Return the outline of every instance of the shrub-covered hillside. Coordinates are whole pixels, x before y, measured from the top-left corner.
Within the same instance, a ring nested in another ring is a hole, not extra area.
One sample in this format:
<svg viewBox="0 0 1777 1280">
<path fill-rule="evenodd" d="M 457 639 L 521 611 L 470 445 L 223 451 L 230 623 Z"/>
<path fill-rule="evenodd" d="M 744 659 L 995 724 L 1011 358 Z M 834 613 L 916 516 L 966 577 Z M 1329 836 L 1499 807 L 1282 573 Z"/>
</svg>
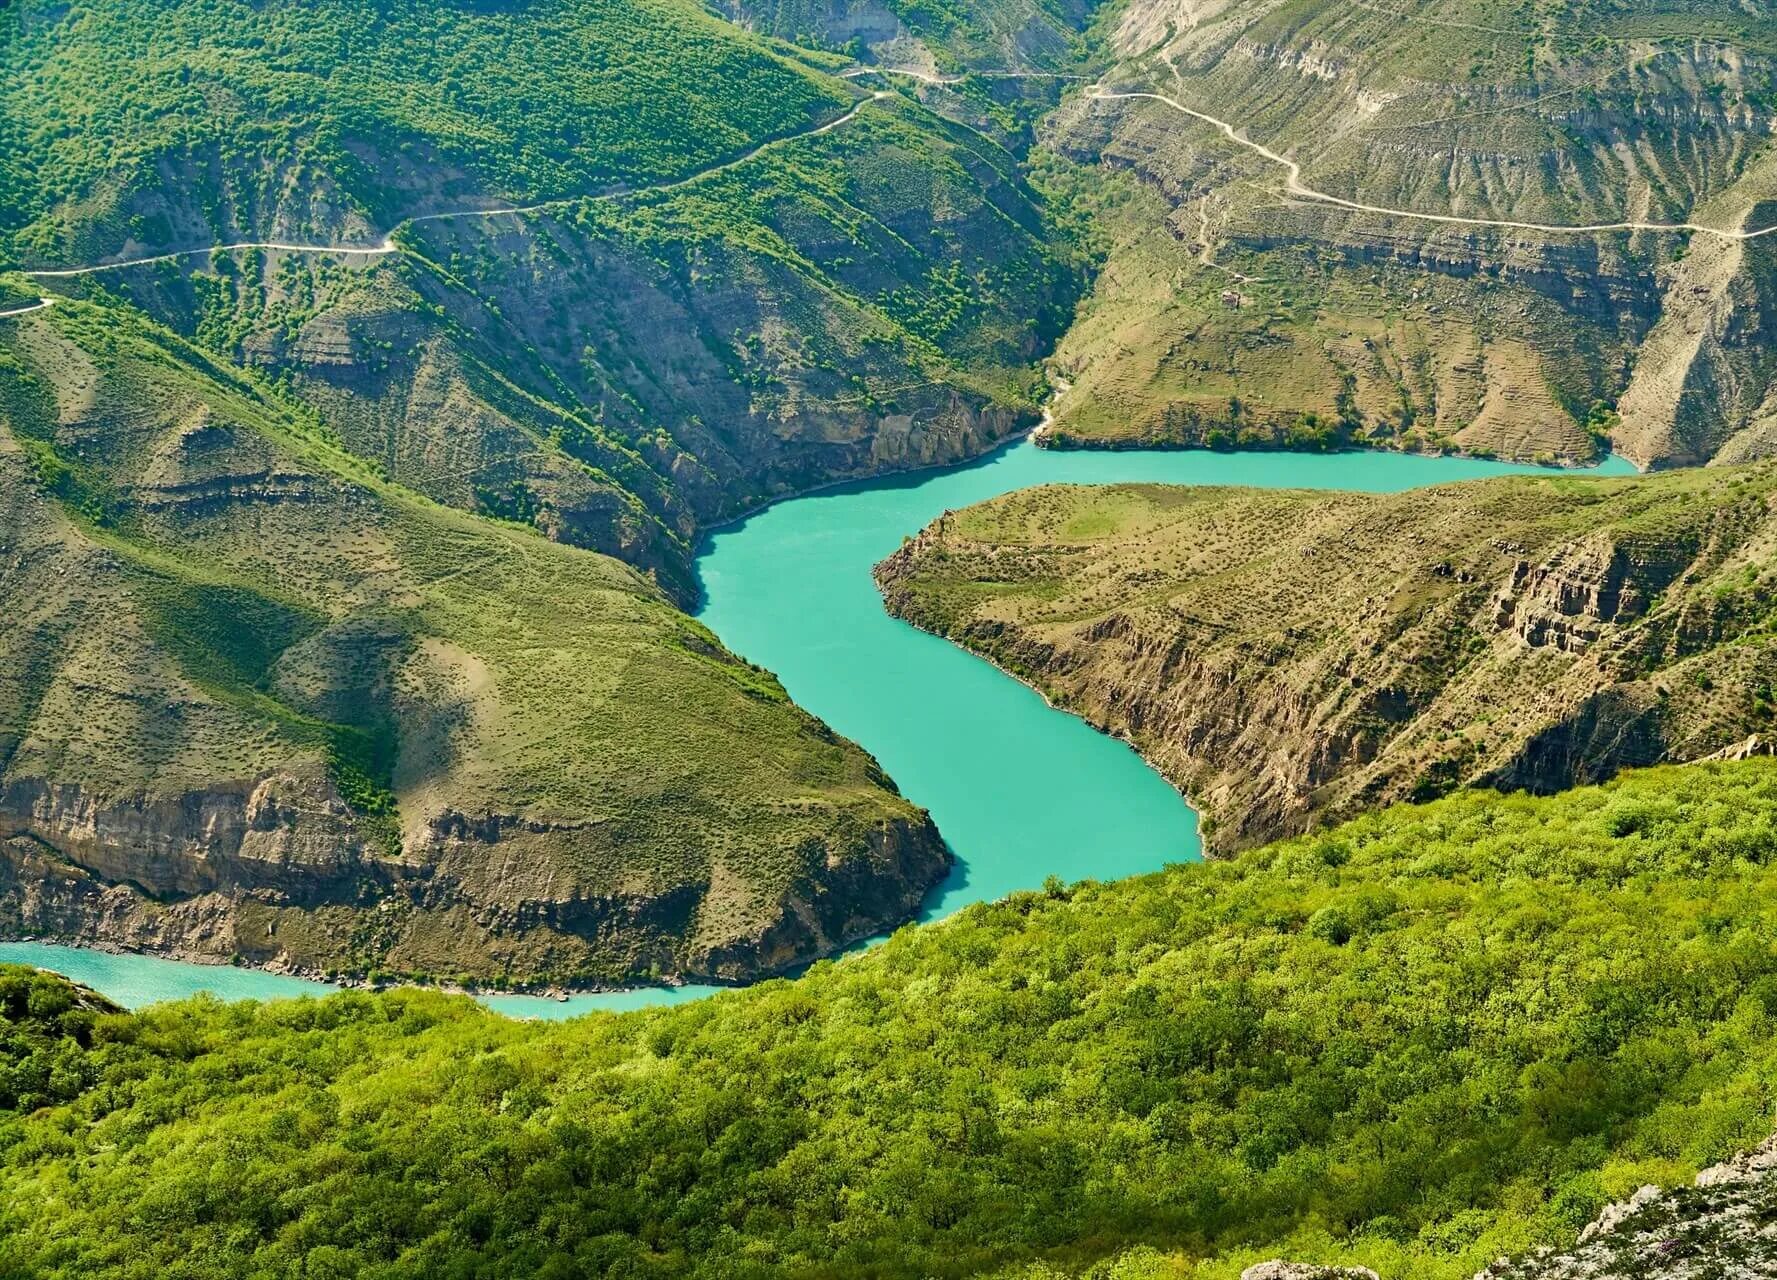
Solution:
<svg viewBox="0 0 1777 1280">
<path fill-rule="evenodd" d="M 244 4 L 229 0 L 85 0 L 74 6 L 29 0 L 0 11 L 0 55 L 11 72 L 0 92 L 10 143 L 0 160 L 5 227 L 17 231 L 20 255 L 58 266 L 67 253 L 121 248 L 120 231 L 148 245 L 169 244 L 174 230 L 138 201 L 159 199 L 163 219 L 202 213 L 212 229 L 323 230 L 354 214 L 385 224 L 454 196 L 540 200 L 686 175 L 771 138 L 801 131 L 850 105 L 845 87 L 814 72 L 820 58 L 748 36 L 681 0 L 620 0 L 595 6 L 569 0 L 527 4 L 344 0 Z M 190 166 L 190 189 L 167 187 L 169 166 Z M 316 220 L 310 226 L 284 202 L 295 198 Z"/>
<path fill-rule="evenodd" d="M 806 976 L 667 1010 L 549 1025 L 506 1023 L 463 1000 L 411 991 L 259 1006 L 188 1002 L 100 1023 L 81 1067 L 97 1082 L 72 1103 L 0 1121 L 0 1273 L 39 1276 L 1021 1275 L 1038 1259 L 1066 1274 L 1122 1253 L 1124 1273 L 1221 1276 L 1276 1252 L 1367 1262 L 1389 1277 L 1465 1276 L 1504 1250 L 1571 1236 L 1604 1200 L 1648 1181 L 1674 1181 L 1771 1130 L 1777 1006 L 1777 765 L 1758 761 L 1655 770 L 1547 800 L 1469 792 L 1420 808 L 1394 808 L 1311 838 L 1116 884 L 1084 883 L 981 905 Z"/>
<path fill-rule="evenodd" d="M 396 480 L 454 506 L 531 523 L 556 539 L 613 553 L 656 575 L 682 603 L 693 594 L 688 560 L 697 529 L 787 493 L 839 479 L 971 458 L 1035 419 L 1039 361 L 1065 329 L 1079 284 L 1073 253 L 1010 152 L 898 95 L 827 74 L 846 61 L 754 35 L 685 0 L 356 3 L 246 5 L 160 0 L 148 10 L 107 0 L 53 6 L 32 0 L 0 12 L 0 263 L 32 269 L 7 289 L 123 294 L 219 356 L 280 379 Z M 609 473 L 671 530 L 668 538 L 636 541 L 585 488 L 587 467 Z"/>
</svg>

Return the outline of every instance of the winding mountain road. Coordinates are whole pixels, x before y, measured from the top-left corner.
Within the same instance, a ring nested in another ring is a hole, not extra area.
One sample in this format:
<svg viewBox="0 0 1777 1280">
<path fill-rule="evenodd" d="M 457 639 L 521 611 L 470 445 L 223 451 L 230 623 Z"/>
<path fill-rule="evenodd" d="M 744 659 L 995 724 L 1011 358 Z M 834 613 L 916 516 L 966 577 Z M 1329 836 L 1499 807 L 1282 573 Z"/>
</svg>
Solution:
<svg viewBox="0 0 1777 1280">
<path fill-rule="evenodd" d="M 72 268 L 24 270 L 20 273 L 38 279 L 66 279 L 214 253 L 253 250 L 373 257 L 401 252 L 394 238 L 401 229 L 422 223 L 546 212 L 591 200 L 671 190 L 747 162 L 771 148 L 830 132 L 853 120 L 868 104 L 894 95 L 889 90 L 876 90 L 838 117 L 802 132 L 766 140 L 741 155 L 680 178 L 589 196 L 566 197 L 527 205 L 445 211 L 406 218 L 374 245 L 333 245 L 278 241 L 246 241 L 159 253 Z M 1304 184 L 1299 163 L 1247 137 L 1232 123 L 1192 107 L 1165 93 L 1138 90 L 1114 91 L 1096 85 L 1086 92 L 1089 100 L 1106 102 L 1152 100 L 1217 129 L 1232 143 L 1285 170 L 1285 194 L 1296 199 L 1362 213 L 1456 226 L 1527 231 L 1550 235 L 1580 235 L 1619 232 L 1696 233 L 1733 241 L 1749 241 L 1777 233 L 1777 224 L 1753 230 L 1731 230 L 1691 222 L 1663 223 L 1633 221 L 1587 224 L 1554 224 L 1442 214 L 1366 203 L 1341 197 Z M 847 79 L 873 73 L 900 76 L 935 85 L 957 84 L 964 76 L 943 76 L 910 68 L 854 67 L 839 74 Z M 1050 72 L 987 71 L 971 73 L 982 77 L 1084 79 L 1079 76 Z M 44 297 L 31 305 L 0 311 L 0 319 L 46 309 L 54 300 Z"/>
<path fill-rule="evenodd" d="M 934 86 L 947 86 L 957 84 L 968 78 L 1086 80 L 1086 76 L 1077 74 L 1041 71 L 979 70 L 948 76 L 912 68 L 877 66 L 854 66 L 837 74 L 842 78 L 851 79 L 873 74 L 901 76 Z"/>
<path fill-rule="evenodd" d="M 1749 241 L 1777 233 L 1777 224 L 1754 230 L 1730 230 L 1691 222 L 1659 223 L 1632 221 L 1576 225 L 1542 223 L 1441 214 L 1361 203 L 1313 188 L 1302 183 L 1299 163 L 1242 135 L 1232 123 L 1188 106 L 1168 95 L 1150 91 L 1111 91 L 1095 85 L 1086 95 L 1094 101 L 1152 100 L 1214 127 L 1232 142 L 1285 170 L 1285 193 L 1298 199 L 1354 211 L 1412 220 L 1460 226 L 1531 231 L 1551 235 L 1597 234 L 1615 232 L 1698 233 L 1733 241 Z"/>
<path fill-rule="evenodd" d="M 828 133 L 854 120 L 869 103 L 895 96 L 890 90 L 876 90 L 839 116 L 804 131 L 765 140 L 744 153 L 679 178 L 596 194 L 559 198 L 527 205 L 454 210 L 408 217 L 400 222 L 374 245 L 335 245 L 277 241 L 244 241 L 165 252 L 78 267 L 23 270 L 19 273 L 37 279 L 66 279 L 222 252 L 257 250 L 329 255 L 374 257 L 391 255 L 402 251 L 394 237 L 403 229 L 422 223 L 540 213 L 597 200 L 672 190 L 740 165 L 774 148 Z M 42 309 L 53 300 L 45 298 L 32 305 L 0 313 L 0 319 Z"/>
</svg>

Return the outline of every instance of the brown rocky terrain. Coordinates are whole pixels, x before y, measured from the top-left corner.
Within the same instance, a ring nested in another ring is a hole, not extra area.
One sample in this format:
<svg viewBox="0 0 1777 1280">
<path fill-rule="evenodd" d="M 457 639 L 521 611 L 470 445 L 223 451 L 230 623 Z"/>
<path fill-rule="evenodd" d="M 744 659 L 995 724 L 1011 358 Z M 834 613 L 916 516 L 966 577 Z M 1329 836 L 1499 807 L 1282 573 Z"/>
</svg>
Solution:
<svg viewBox="0 0 1777 1280">
<path fill-rule="evenodd" d="M 1771 370 L 1758 335 L 1769 307 L 1772 240 L 1732 238 L 1772 224 L 1769 83 L 1777 50 L 1768 16 L 1715 3 L 1512 5 L 1501 3 L 1189 3 L 1137 0 L 1106 21 L 1101 56 L 1111 66 L 1095 89 L 1072 96 L 1044 127 L 1048 146 L 1083 169 L 1077 182 L 1099 226 L 1106 266 L 1056 361 L 1077 389 L 1060 411 L 1053 444 L 1315 446 L 1338 442 L 1582 461 L 1604 440 L 1643 467 L 1753 459 L 1767 450 Z M 1724 234 L 1656 229 L 1687 222 Z M 1226 123 L 1234 138 L 1181 107 Z"/>
<path fill-rule="evenodd" d="M 1392 496 L 1147 486 L 1033 489 L 945 516 L 877 569 L 890 611 L 986 656 L 1102 729 L 1128 739 L 1201 809 L 1207 847 L 1224 853 L 1396 800 L 1426 798 L 1466 785 L 1549 791 L 1607 777 L 1620 768 L 1703 757 L 1771 732 L 1777 648 L 1772 639 L 1777 471 L 1767 466 L 1625 480 L 1510 478 L 1428 488 Z"/>
</svg>

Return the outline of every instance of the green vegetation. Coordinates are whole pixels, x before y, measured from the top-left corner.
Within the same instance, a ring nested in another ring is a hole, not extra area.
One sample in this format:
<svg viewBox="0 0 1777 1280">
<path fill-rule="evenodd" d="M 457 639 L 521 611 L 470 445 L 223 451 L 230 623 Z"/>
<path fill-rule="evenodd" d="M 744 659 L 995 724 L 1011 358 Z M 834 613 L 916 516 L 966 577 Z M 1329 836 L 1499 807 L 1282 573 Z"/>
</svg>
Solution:
<svg viewBox="0 0 1777 1280">
<path fill-rule="evenodd" d="M 0 621 L 0 780 L 15 801 L 0 851 L 0 895 L 9 927 L 327 970 L 522 982 L 751 975 L 808 959 L 901 918 L 943 870 L 945 855 L 923 814 L 893 792 L 871 758 L 792 705 L 772 677 L 740 661 L 628 566 L 438 506 L 382 479 L 265 379 L 223 364 L 123 305 L 67 301 L 0 335 L 0 536 L 13 551 L 7 619 Z"/>
<path fill-rule="evenodd" d="M 1067 1275 L 1122 1252 L 1122 1276 L 1232 1276 L 1246 1260 L 1278 1254 L 1367 1262 L 1391 1277 L 1466 1277 L 1500 1252 L 1571 1237 L 1604 1200 L 1648 1181 L 1669 1182 L 1769 1133 L 1775 1097 L 1777 765 L 1756 762 L 1656 770 L 1547 800 L 1468 793 L 1421 808 L 1398 808 L 1225 862 L 985 903 L 805 976 L 668 1010 L 551 1025 L 507 1023 L 458 998 L 413 992 L 228 1008 L 201 1000 L 98 1021 L 76 1069 L 96 1083 L 70 1104 L 0 1119 L 0 1272 L 30 1276 L 795 1275 Z"/>
<path fill-rule="evenodd" d="M 902 98 L 864 102 L 865 89 L 821 72 L 844 61 L 746 34 L 682 0 L 603 6 L 313 5 L 227 6 L 167 0 L 151 23 L 113 3 L 0 12 L 17 64 L 19 125 L 34 141 L 14 154 L 18 257 L 49 264 L 104 261 L 125 251 L 260 239 L 361 246 L 394 229 L 402 252 L 383 259 L 255 250 L 196 256 L 44 286 L 99 301 L 121 296 L 229 362 L 254 366 L 387 477 L 454 507 L 531 524 L 555 539 L 615 555 L 652 574 L 681 605 L 695 598 L 690 552 L 700 528 L 789 492 L 898 465 L 958 461 L 1031 420 L 1042 385 L 1035 364 L 1066 327 L 1081 279 L 1072 255 L 1009 151 Z M 403 218 L 551 200 L 545 212 L 403 223 Z"/>
<path fill-rule="evenodd" d="M 7 1120 L 73 1101 L 96 1082 L 95 1030 L 102 1018 L 123 1012 L 116 1006 L 55 976 L 16 966 L 0 966 L 0 1151 L 10 1145 L 5 1137 Z"/>
<path fill-rule="evenodd" d="M 1234 849 L 1397 799 L 1428 799 L 1465 784 L 1555 790 L 1627 767 L 1706 755 L 1777 734 L 1769 690 L 1777 683 L 1777 580 L 1769 556 L 1777 468 L 1766 464 L 1620 479 L 1508 477 L 1386 495 L 1166 486 L 1046 487 L 1015 493 L 948 515 L 878 569 L 892 612 L 982 653 L 1104 729 L 1126 736 L 1201 807 L 1211 848 Z"/>
<path fill-rule="evenodd" d="M 180 220 L 200 214 L 210 232 L 250 226 L 275 212 L 285 179 L 298 178 L 310 217 L 338 219 L 360 209 L 383 227 L 412 211 L 415 196 L 480 194 L 535 200 L 684 176 L 775 136 L 801 131 L 849 105 L 849 90 L 812 70 L 824 60 L 745 35 L 683 0 L 556 1 L 518 6 L 346 1 L 246 5 L 216 0 L 157 0 L 147 6 L 104 0 L 69 6 L 26 0 L 0 11 L 0 56 L 10 69 L 0 106 L 18 143 L 2 157 L 3 222 L 26 256 L 42 258 L 93 245 L 78 223 L 113 217 L 148 244 L 178 237 Z M 170 164 L 197 180 L 190 190 L 162 190 Z"/>
</svg>

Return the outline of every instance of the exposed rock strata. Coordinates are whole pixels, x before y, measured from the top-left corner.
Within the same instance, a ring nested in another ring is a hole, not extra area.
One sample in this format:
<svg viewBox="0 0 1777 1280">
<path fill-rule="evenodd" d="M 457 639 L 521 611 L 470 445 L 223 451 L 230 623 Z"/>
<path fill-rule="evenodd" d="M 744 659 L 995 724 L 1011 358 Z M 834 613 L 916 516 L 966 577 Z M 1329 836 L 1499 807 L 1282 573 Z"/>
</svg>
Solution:
<svg viewBox="0 0 1777 1280">
<path fill-rule="evenodd" d="M 1046 139 L 1070 160 L 1129 172 L 1155 200 L 1134 216 L 1113 205 L 1111 260 L 1058 358 L 1081 390 L 1059 417 L 1056 444 L 1314 446 L 1317 426 L 1336 419 L 1349 443 L 1583 461 L 1603 436 L 1643 467 L 1750 461 L 1777 449 L 1776 367 L 1757 336 L 1771 328 L 1771 243 L 1649 229 L 1583 233 L 1444 222 L 1337 207 L 1288 194 L 1284 167 L 1161 102 L 1078 95 L 1048 121 Z M 1342 199 L 1408 212 L 1569 228 L 1623 222 L 1742 229 L 1770 226 L 1772 108 L 1760 87 L 1772 72 L 1761 16 L 1747 11 L 1697 36 L 1615 27 L 1619 12 L 1589 12 L 1590 46 L 1550 39 L 1513 66 L 1498 57 L 1499 34 L 1523 23 L 1523 13 L 1485 5 L 1458 22 L 1439 4 L 1235 4 L 1139 0 L 1123 7 L 1107 31 L 1110 90 L 1170 95 L 1300 166 L 1303 184 Z M 1353 337 L 1392 355 L 1372 370 Z M 1224 315 L 1216 292 L 1238 292 L 1240 314 Z"/>
<path fill-rule="evenodd" d="M 945 517 L 877 568 L 890 611 L 985 655 L 1106 731 L 1130 740 L 1202 810 L 1210 849 L 1232 851 L 1389 801 L 1431 797 L 1463 784 L 1548 791 L 1607 777 L 1621 768 L 1707 756 L 1769 731 L 1777 651 L 1770 638 L 1774 473 L 1767 469 L 1610 482 L 1488 481 L 1386 497 L 1147 487 L 1032 490 Z"/>
<path fill-rule="evenodd" d="M 756 926 L 739 934 L 702 915 L 728 909 L 695 884 L 611 894 L 593 893 L 524 847 L 528 841 L 559 845 L 565 834 L 509 817 L 444 814 L 392 857 L 355 829 L 338 795 L 310 794 L 329 808 L 315 812 L 257 803 L 267 787 L 288 787 L 288 779 L 267 779 L 247 800 L 228 788 L 105 806 L 44 804 L 23 815 L 13 805 L 23 787 L 8 786 L 0 821 L 0 935 L 36 937 L 304 973 L 384 971 L 440 978 L 500 975 L 523 981 L 573 982 L 645 974 L 659 979 L 737 981 L 783 971 L 871 935 L 914 911 L 950 861 L 931 823 L 896 820 L 862 835 L 856 848 L 811 847 L 800 854 L 804 863 L 778 901 L 751 904 Z"/>
</svg>

